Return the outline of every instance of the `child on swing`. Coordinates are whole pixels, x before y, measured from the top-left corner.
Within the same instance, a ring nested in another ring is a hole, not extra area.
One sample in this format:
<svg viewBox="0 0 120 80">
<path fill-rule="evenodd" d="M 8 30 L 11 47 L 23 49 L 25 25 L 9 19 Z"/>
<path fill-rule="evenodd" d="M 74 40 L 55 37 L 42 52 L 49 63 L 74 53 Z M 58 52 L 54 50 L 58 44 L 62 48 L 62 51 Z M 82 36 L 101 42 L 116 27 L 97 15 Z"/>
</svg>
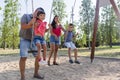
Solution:
<svg viewBox="0 0 120 80">
<path fill-rule="evenodd" d="M 75 45 L 72 41 L 73 37 L 75 37 L 79 34 L 74 35 L 73 30 L 74 26 L 71 22 L 68 26 L 68 28 L 65 33 L 64 38 L 65 36 L 65 45 L 68 49 L 69 62 L 72 64 L 73 63 L 76 62 L 74 63 L 79 64 L 81 63 L 77 60 L 77 49 Z M 71 57 L 71 50 L 74 50 L 74 54 L 75 60 L 74 62 L 73 61 Z"/>
<path fill-rule="evenodd" d="M 37 46 L 38 54 L 38 56 L 37 54 L 39 61 L 38 59 L 39 63 L 39 64 L 46 65 L 47 64 L 46 59 L 46 51 L 47 47 L 46 46 L 46 42 L 44 38 L 45 32 L 49 31 L 48 30 L 47 28 L 46 30 L 46 24 L 48 23 L 42 21 L 45 19 L 45 13 L 43 9 L 41 7 L 41 10 L 37 12 L 36 23 L 35 21 L 34 32 L 34 40 L 33 40 L 36 46 Z M 41 57 L 41 50 L 43 47 L 43 60 Z"/>
<path fill-rule="evenodd" d="M 50 51 L 48 59 L 48 64 L 50 67 L 50 61 L 53 54 L 54 54 L 53 66 L 54 65 L 60 65 L 56 62 L 57 58 L 57 54 L 60 43 L 60 41 L 61 31 L 65 32 L 65 30 L 59 22 L 59 16 L 55 15 L 51 24 L 50 26 L 49 24 L 50 30 L 50 35 L 51 33 L 50 40 Z"/>
</svg>

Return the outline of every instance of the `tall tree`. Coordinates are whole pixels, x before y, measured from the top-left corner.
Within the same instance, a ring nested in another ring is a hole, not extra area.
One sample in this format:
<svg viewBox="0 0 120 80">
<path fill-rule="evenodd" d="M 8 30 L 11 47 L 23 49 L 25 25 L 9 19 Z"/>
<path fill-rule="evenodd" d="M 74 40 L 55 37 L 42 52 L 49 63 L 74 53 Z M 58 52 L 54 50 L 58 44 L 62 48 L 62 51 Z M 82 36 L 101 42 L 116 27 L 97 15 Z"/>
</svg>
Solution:
<svg viewBox="0 0 120 80">
<path fill-rule="evenodd" d="M 2 32 L 1 34 L 1 28 L 2 22 L 0 22 L 0 42 L 1 40 L 1 36 Z M 0 11 L 2 9 L 0 6 Z M 0 48 L 1 46 L 1 41 L 0 43 Z"/>
<path fill-rule="evenodd" d="M 102 44 L 106 44 L 110 46 L 111 47 L 112 47 L 112 43 L 115 37 L 116 31 L 114 31 L 115 27 L 114 25 L 115 23 L 115 16 L 114 11 L 112 7 L 113 6 L 107 6 L 102 9 L 101 18 L 102 16 L 101 20 L 101 24 L 100 28 L 101 32 L 101 40 Z"/>
<path fill-rule="evenodd" d="M 91 0 L 82 0 L 82 4 L 80 8 L 80 12 L 79 16 L 80 14 L 80 19 L 82 30 L 83 30 L 85 35 L 86 35 L 86 45 L 87 43 L 90 49 L 90 41 L 92 29 L 92 27 L 94 16 L 94 11 Z"/>
<path fill-rule="evenodd" d="M 61 22 L 66 16 L 66 11 L 65 13 L 66 3 L 65 5 L 64 0 L 53 0 L 53 15 L 58 15 Z"/>
<path fill-rule="evenodd" d="M 116 34 L 115 33 L 115 38 L 112 40 L 115 42 L 120 42 L 120 21 L 118 20 L 115 21 L 115 26 L 114 30 Z M 117 0 L 117 4 L 120 11 L 120 1 L 118 0 Z"/>
<path fill-rule="evenodd" d="M 2 27 L 2 22 L 0 22 L 1 26 L 0 24 L 0 49 L 2 45 L 2 41 L 1 43 L 2 39 L 2 30 L 1 25 Z"/>
<path fill-rule="evenodd" d="M 4 50 L 6 47 L 10 47 L 11 49 L 11 46 L 14 50 L 15 47 L 19 47 L 18 46 L 19 41 L 17 40 L 19 40 L 18 33 L 19 22 L 18 13 L 17 14 L 19 3 L 18 5 L 18 0 L 6 0 L 4 1 L 5 3 L 4 18 L 2 29 L 2 38 L 3 46 Z"/>
</svg>

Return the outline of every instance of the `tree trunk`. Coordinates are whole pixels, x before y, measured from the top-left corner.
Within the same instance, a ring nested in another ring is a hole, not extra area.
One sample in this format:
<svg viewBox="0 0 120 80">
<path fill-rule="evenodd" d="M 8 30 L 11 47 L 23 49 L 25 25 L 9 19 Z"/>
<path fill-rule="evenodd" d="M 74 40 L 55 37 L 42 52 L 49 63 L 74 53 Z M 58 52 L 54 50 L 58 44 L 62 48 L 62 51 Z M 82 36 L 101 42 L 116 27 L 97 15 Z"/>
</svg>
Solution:
<svg viewBox="0 0 120 80">
<path fill-rule="evenodd" d="M 110 48 L 112 48 L 112 20 L 110 20 L 110 24 L 109 35 L 110 39 L 109 37 L 110 41 L 109 39 L 110 42 L 109 43 Z"/>
<path fill-rule="evenodd" d="M 13 42 L 12 47 L 13 45 L 13 51 L 15 48 L 15 38 L 13 33 Z"/>
</svg>

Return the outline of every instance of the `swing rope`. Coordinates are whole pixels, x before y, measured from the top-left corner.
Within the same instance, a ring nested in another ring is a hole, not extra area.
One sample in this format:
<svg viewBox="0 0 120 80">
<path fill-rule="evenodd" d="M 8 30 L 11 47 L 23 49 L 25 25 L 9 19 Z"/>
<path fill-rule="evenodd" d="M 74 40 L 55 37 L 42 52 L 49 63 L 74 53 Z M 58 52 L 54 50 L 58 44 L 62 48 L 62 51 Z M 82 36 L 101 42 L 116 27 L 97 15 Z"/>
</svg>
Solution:
<svg viewBox="0 0 120 80">
<path fill-rule="evenodd" d="M 32 34 L 30 46 L 30 51 L 29 49 L 28 53 L 37 52 L 37 50 L 33 50 L 33 43 L 34 31 L 34 24 L 36 23 L 33 23 L 32 28 Z M 34 13 L 34 7 L 33 0 L 31 0 L 32 6 L 32 13 Z"/>
<path fill-rule="evenodd" d="M 54 0 L 53 1 L 51 7 L 50 14 L 49 23 L 51 23 L 51 19 L 52 15 L 53 4 Z"/>
<path fill-rule="evenodd" d="M 74 19 L 73 15 L 74 17 L 74 9 L 76 4 L 76 0 L 75 0 L 73 6 L 72 5 L 72 10 L 71 14 L 70 23 L 72 21 L 73 24 Z"/>
<path fill-rule="evenodd" d="M 53 4 L 54 0 L 52 0 L 52 4 L 51 7 L 49 20 L 49 24 L 51 24 L 51 20 L 52 14 Z M 48 40 L 50 35 L 49 32 L 50 34 L 50 29 L 48 34 L 47 32 L 47 37 L 46 37 Z M 48 41 L 47 45 L 48 47 L 49 49 L 50 47 L 49 40 Z"/>
</svg>

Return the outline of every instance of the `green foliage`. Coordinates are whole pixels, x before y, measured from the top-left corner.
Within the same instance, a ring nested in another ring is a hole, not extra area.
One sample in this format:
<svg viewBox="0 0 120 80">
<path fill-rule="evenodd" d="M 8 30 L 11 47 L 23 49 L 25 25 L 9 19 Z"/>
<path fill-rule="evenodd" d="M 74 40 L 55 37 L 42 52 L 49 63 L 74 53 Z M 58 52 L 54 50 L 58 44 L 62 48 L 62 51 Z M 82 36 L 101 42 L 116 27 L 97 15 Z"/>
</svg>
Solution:
<svg viewBox="0 0 120 80">
<path fill-rule="evenodd" d="M 59 16 L 60 22 L 66 17 L 66 12 L 65 11 L 66 3 L 65 5 L 64 0 L 53 0 L 53 15 L 58 15 Z"/>
<path fill-rule="evenodd" d="M 112 47 L 112 43 L 116 43 L 120 41 L 120 37 L 118 36 L 120 36 L 119 31 L 120 33 L 120 27 L 119 29 L 120 22 L 115 19 L 116 16 L 112 7 L 113 6 L 108 6 L 104 7 L 100 10 L 102 10 L 101 13 L 102 11 L 100 18 L 99 24 L 98 26 L 98 30 L 96 38 L 96 42 L 99 44 L 104 45 L 110 45 L 108 46 Z M 92 9 L 94 9 L 91 5 L 91 1 L 89 0 L 83 0 L 82 2 L 82 6 L 80 8 L 80 26 L 79 26 L 84 32 L 85 37 L 86 35 L 86 45 L 89 39 L 90 39 L 91 42 L 92 37 L 91 35 L 93 31 L 92 32 L 93 28 L 92 25 L 93 27 L 94 16 L 94 12 L 93 14 L 94 10 Z M 119 0 L 117 0 L 117 4 L 119 8 L 120 7 L 120 3 Z"/>
<path fill-rule="evenodd" d="M 99 34 L 99 39 L 98 39 L 100 43 L 102 46 L 105 45 L 110 45 L 108 46 L 112 47 L 112 43 L 119 43 L 120 39 L 119 35 L 120 37 L 119 31 L 120 33 L 119 25 L 119 21 L 117 21 L 115 13 L 112 7 L 113 6 L 108 5 L 108 6 L 102 8 L 101 11 L 102 11 L 101 15 L 100 19 L 101 17 L 101 20 L 99 24 L 98 30 Z M 120 7 L 120 3 L 119 0 L 117 2 L 118 7 Z"/>
<path fill-rule="evenodd" d="M 84 36 L 86 36 L 86 40 L 85 41 L 87 42 L 85 44 L 88 44 L 88 41 L 90 43 L 92 35 L 91 34 L 93 29 L 93 22 L 94 20 L 93 19 L 94 19 L 94 9 L 92 5 L 91 0 L 82 0 L 82 3 L 80 8 L 79 15 L 80 16 L 80 25 L 79 28 L 81 28 L 81 30 L 83 30 L 84 31 Z M 89 45 L 90 46 L 90 44 Z M 84 37 L 85 38 L 85 37 Z M 83 40 L 84 40 L 84 39 Z"/>
<path fill-rule="evenodd" d="M 117 35 L 116 36 L 116 31 L 115 27 L 116 29 L 115 24 L 115 16 L 113 8 L 110 6 L 106 6 L 108 7 L 104 7 L 102 10 L 101 16 L 102 18 L 101 22 L 101 26 L 99 27 L 101 31 L 101 38 L 100 42 L 102 45 L 106 44 L 111 46 L 109 47 L 112 47 L 112 43 L 116 41 L 116 39 L 115 39 Z"/>
<path fill-rule="evenodd" d="M 2 41 L 2 46 L 4 49 L 7 48 L 13 48 L 14 49 L 18 47 L 19 41 L 18 33 L 19 31 L 18 32 L 19 27 L 18 29 L 19 25 L 19 19 L 17 15 L 18 15 L 17 10 L 18 12 L 18 0 L 6 0 L 4 1 L 5 3 L 4 17 L 3 21 L 4 19 L 2 29 L 1 28 L 2 33 L 1 40 L 2 38 L 1 43 Z"/>
<path fill-rule="evenodd" d="M 78 46 L 82 47 L 86 45 L 86 35 L 84 33 L 82 36 L 82 39 L 77 39 L 76 42 L 78 45 Z"/>
<path fill-rule="evenodd" d="M 69 24 L 67 20 L 66 23 L 64 25 L 65 29 L 67 29 Z"/>
</svg>

